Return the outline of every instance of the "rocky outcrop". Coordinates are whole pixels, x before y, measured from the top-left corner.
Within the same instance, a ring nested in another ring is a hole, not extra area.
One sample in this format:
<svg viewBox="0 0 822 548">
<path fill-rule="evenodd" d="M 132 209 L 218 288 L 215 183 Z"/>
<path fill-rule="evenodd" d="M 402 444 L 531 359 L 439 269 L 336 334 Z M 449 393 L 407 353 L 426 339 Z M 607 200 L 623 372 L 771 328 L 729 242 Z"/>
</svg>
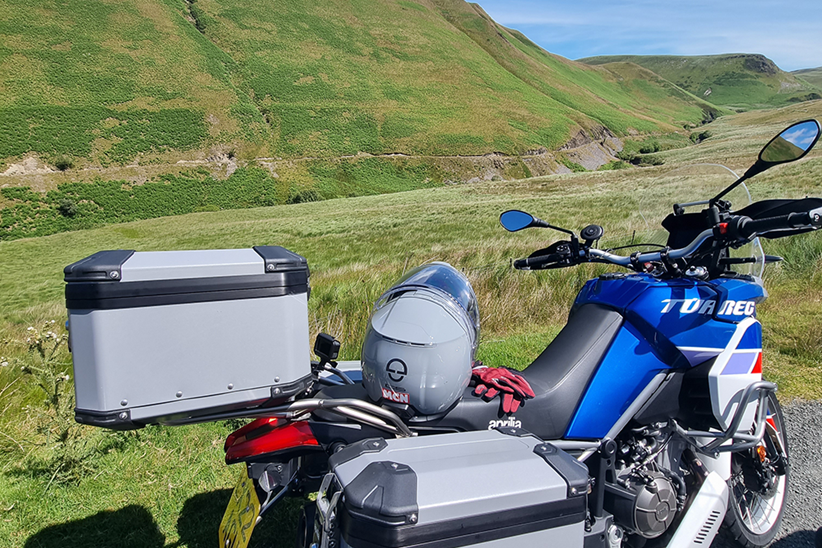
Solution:
<svg viewBox="0 0 822 548">
<path fill-rule="evenodd" d="M 771 60 L 764 56 L 756 54 L 758 55 L 749 55 L 745 56 L 744 65 L 745 68 L 751 71 L 768 75 L 776 75 L 781 71 Z"/>
<path fill-rule="evenodd" d="M 602 126 L 581 130 L 563 146 L 559 150 L 568 160 L 583 167 L 588 170 L 594 170 L 616 159 L 616 153 L 623 149 L 623 144 L 610 130 Z"/>
</svg>

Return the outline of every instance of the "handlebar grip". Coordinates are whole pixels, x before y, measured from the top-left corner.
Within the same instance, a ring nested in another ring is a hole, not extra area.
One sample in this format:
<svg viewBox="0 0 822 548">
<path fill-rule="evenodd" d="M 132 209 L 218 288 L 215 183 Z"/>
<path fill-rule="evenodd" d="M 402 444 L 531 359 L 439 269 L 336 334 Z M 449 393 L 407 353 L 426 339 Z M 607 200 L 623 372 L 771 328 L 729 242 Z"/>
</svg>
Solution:
<svg viewBox="0 0 822 548">
<path fill-rule="evenodd" d="M 563 256 L 559 254 L 549 254 L 546 255 L 515 260 L 513 264 L 514 268 L 518 269 L 533 268 L 537 268 L 552 263 L 558 262 Z"/>
<path fill-rule="evenodd" d="M 755 234 L 759 234 L 767 232 L 771 230 L 806 227 L 809 226 L 819 227 L 822 222 L 822 208 L 818 208 L 809 212 L 796 212 L 785 215 L 755 220 L 747 218 L 740 219 L 739 226 L 739 234 L 744 237 L 747 238 Z"/>
</svg>

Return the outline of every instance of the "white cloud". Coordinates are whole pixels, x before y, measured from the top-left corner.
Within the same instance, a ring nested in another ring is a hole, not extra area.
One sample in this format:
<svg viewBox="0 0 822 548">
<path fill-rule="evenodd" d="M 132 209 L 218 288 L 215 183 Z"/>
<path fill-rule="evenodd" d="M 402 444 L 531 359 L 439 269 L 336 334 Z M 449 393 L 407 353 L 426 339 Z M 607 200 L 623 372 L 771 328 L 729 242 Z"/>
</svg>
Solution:
<svg viewBox="0 0 822 548">
<path fill-rule="evenodd" d="M 782 134 L 782 137 L 789 142 L 805 150 L 807 150 L 816 138 L 817 136 L 817 132 L 815 127 L 809 127 L 812 122 L 808 122 L 790 130 Z"/>
<path fill-rule="evenodd" d="M 729 53 L 760 53 L 772 59 L 784 70 L 822 66 L 822 3 L 817 0 L 796 0 L 788 6 L 778 0 L 733 0 L 721 2 L 702 0 L 678 0 L 666 2 L 638 0 L 617 3 L 600 0 L 571 3 L 557 1 L 541 2 L 534 0 L 479 0 L 482 6 L 498 23 L 518 29 L 549 51 L 571 58 L 608 54 L 661 54 L 694 55 Z"/>
</svg>

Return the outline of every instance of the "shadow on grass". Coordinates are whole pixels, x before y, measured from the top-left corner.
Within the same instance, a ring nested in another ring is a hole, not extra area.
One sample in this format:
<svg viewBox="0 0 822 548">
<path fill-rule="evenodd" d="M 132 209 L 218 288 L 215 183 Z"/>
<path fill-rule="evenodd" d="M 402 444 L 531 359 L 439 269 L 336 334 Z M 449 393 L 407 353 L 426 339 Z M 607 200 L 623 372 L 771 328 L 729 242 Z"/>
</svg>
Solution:
<svg viewBox="0 0 822 548">
<path fill-rule="evenodd" d="M 116 546 L 120 548 L 164 548 L 165 539 L 149 511 L 142 506 L 131 505 L 115 511 L 104 511 L 83 519 L 47 527 L 27 539 L 24 548 L 63 548 L 69 546 L 76 548 L 96 548 L 108 546 Z"/>
<path fill-rule="evenodd" d="M 85 518 L 44 528 L 27 539 L 24 548 L 99 548 L 113 546 L 121 548 L 214 548 L 218 543 L 218 529 L 232 490 L 224 489 L 196 495 L 185 501 L 177 522 L 178 541 L 169 545 L 149 510 L 140 505 L 130 505 L 115 511 L 104 511 Z M 285 499 L 266 514 L 254 531 L 249 548 L 290 548 L 294 546 L 298 513 L 305 499 Z"/>
<path fill-rule="evenodd" d="M 182 546 L 189 548 L 214 548 L 218 543 L 218 529 L 232 490 L 225 489 L 196 495 L 185 502 L 177 523 L 177 528 L 180 539 L 173 547 Z M 300 498 L 285 498 L 265 514 L 263 520 L 255 528 L 250 541 L 249 548 L 293 548 L 296 541 L 296 530 L 299 510 L 307 500 Z"/>
<path fill-rule="evenodd" d="M 175 546 L 184 546 L 188 548 L 215 548 L 218 544 L 218 533 L 220 523 L 231 493 L 230 489 L 219 490 L 198 494 L 185 501 L 177 522 L 177 529 L 179 536 L 179 541 Z"/>
</svg>

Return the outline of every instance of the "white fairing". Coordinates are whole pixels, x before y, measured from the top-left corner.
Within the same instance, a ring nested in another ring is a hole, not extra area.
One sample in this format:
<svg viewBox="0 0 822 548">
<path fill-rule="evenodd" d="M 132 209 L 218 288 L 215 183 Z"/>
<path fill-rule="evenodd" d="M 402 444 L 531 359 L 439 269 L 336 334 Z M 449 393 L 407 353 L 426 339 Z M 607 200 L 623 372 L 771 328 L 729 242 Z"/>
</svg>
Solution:
<svg viewBox="0 0 822 548">
<path fill-rule="evenodd" d="M 711 472 L 707 477 L 686 513 L 669 544 L 667 548 L 706 548 L 710 546 L 724 518 L 727 509 L 728 493 L 728 487 L 725 481 L 715 472 Z"/>
<path fill-rule="evenodd" d="M 726 348 L 720 352 L 709 374 L 709 385 L 713 412 L 723 430 L 728 428 L 737 408 L 744 389 L 751 384 L 762 380 L 761 370 L 755 366 L 761 354 L 761 348 L 748 348 L 749 344 L 739 345 L 748 329 L 759 329 L 758 322 L 754 317 L 748 317 L 740 321 Z M 754 421 L 757 402 L 756 398 L 748 405 L 740 427 L 740 431 L 747 432 Z"/>
<path fill-rule="evenodd" d="M 700 459 L 705 467 L 708 471 L 717 473 L 723 480 L 728 481 L 731 476 L 731 452 L 723 452 L 713 457 L 706 455 L 700 455 Z M 711 438 L 698 438 L 696 439 L 704 445 L 709 443 L 714 440 Z"/>
</svg>

